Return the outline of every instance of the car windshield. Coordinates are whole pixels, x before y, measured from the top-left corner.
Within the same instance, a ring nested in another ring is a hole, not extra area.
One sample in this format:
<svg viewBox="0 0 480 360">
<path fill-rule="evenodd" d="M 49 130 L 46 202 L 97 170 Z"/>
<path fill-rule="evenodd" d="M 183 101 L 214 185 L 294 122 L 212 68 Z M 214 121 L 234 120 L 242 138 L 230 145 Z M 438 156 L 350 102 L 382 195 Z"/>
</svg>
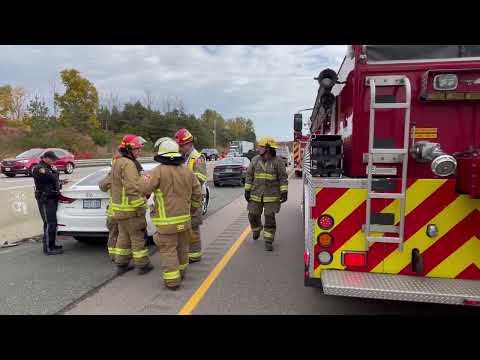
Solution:
<svg viewBox="0 0 480 360">
<path fill-rule="evenodd" d="M 98 185 L 101 180 L 108 174 L 109 168 L 107 168 L 98 171 L 88 176 L 75 185 L 78 186 L 93 186 Z"/>
<path fill-rule="evenodd" d="M 31 149 L 29 150 L 24 152 L 16 156 L 16 158 L 28 158 L 38 156 L 43 152 L 43 149 Z"/>
</svg>

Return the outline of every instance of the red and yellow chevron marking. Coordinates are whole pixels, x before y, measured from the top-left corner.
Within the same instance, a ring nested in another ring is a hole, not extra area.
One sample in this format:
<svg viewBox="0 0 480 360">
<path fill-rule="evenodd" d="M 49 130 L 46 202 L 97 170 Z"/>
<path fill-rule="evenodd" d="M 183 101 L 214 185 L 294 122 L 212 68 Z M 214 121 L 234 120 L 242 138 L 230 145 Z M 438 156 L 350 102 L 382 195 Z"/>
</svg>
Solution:
<svg viewBox="0 0 480 360">
<path fill-rule="evenodd" d="M 293 155 L 294 161 L 298 162 L 300 159 L 300 144 L 298 142 L 294 142 L 293 145 Z"/>
<path fill-rule="evenodd" d="M 424 266 L 424 276 L 432 277 L 472 279 L 480 279 L 480 199 L 473 199 L 466 195 L 456 194 L 454 180 L 420 179 L 408 181 L 407 192 L 404 250 L 400 252 L 396 244 L 375 243 L 369 246 L 367 267 L 362 269 L 348 269 L 346 270 L 411 275 L 418 275 L 411 271 L 411 255 L 413 249 L 418 249 L 422 255 Z M 316 193 L 316 207 L 311 209 L 312 218 L 316 219 L 323 214 L 329 214 L 334 218 L 335 224 L 329 231 L 334 238 L 334 242 L 327 250 L 333 254 L 333 261 L 328 265 L 320 265 L 316 256 L 314 256 L 314 269 L 310 276 L 319 278 L 322 269 L 346 269 L 341 263 L 341 253 L 346 250 L 365 251 L 365 235 L 362 231 L 362 226 L 365 222 L 366 197 L 367 189 L 317 188 Z M 393 213 L 395 217 L 395 224 L 399 224 L 400 200 L 376 199 L 372 201 L 372 212 Z M 427 236 L 426 230 L 427 224 L 437 224 L 439 231 L 438 236 L 431 238 Z M 323 231 L 315 223 L 315 238 Z M 320 251 L 319 245 L 315 244 L 314 255 Z M 380 236 L 380 233 L 371 233 L 375 236 Z"/>
</svg>

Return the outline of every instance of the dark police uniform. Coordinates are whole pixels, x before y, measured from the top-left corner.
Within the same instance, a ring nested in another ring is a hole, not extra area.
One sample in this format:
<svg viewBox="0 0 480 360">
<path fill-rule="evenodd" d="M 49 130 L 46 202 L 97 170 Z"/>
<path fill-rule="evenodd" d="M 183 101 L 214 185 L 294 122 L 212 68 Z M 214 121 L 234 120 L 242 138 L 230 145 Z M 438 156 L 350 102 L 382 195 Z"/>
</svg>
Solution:
<svg viewBox="0 0 480 360">
<path fill-rule="evenodd" d="M 58 171 L 46 163 L 42 160 L 33 170 L 33 176 L 35 184 L 35 195 L 40 213 L 44 224 L 43 247 L 44 254 L 49 255 L 54 255 L 62 253 L 61 246 L 56 246 L 57 218 L 58 197 L 61 189 Z M 47 157 L 55 160 L 57 156 L 52 152 L 46 152 L 43 157 Z"/>
</svg>

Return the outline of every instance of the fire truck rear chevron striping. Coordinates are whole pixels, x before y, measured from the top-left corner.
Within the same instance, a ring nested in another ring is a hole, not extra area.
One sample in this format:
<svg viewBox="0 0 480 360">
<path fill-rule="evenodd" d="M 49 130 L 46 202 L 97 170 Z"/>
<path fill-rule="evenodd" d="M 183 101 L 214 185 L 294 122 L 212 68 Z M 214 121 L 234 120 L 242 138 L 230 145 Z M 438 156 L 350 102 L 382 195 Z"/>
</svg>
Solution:
<svg viewBox="0 0 480 360">
<path fill-rule="evenodd" d="M 338 72 L 328 69 L 323 70 L 316 79 L 319 87 L 309 124 L 309 135 L 302 135 L 302 116 L 294 115 L 294 149 L 300 147 L 300 140 L 306 140 L 303 156 L 303 213 L 305 228 L 305 286 L 322 286 L 325 294 L 370 298 L 466 305 L 480 305 L 480 45 L 395 45 L 353 45 L 348 47 L 348 52 Z"/>
</svg>

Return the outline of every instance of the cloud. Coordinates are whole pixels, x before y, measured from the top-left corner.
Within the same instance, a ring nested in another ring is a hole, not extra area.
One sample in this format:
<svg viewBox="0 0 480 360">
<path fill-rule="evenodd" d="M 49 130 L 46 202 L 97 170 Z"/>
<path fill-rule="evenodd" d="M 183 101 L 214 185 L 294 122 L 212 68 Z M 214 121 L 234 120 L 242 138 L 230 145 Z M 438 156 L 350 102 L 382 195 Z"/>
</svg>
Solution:
<svg viewBox="0 0 480 360">
<path fill-rule="evenodd" d="M 214 108 L 226 118 L 237 116 L 249 117 L 254 121 L 258 136 L 269 134 L 285 141 L 292 138 L 292 117 L 294 112 L 302 108 L 311 107 L 316 97 L 317 84 L 313 79 L 323 68 L 330 67 L 337 70 L 346 51 L 346 45 L 324 46 L 231 46 L 209 45 L 188 46 L 184 45 L 168 46 L 0 46 L 0 77 L 3 83 L 26 87 L 31 93 L 39 93 L 51 102 L 52 94 L 51 84 L 56 79 L 57 91 L 61 90 L 59 72 L 66 68 L 74 68 L 95 84 L 102 98 L 113 92 L 123 101 L 143 98 L 146 89 L 150 90 L 161 109 L 162 100 L 170 96 L 181 98 L 188 111 L 199 115 L 207 108 Z"/>
</svg>

